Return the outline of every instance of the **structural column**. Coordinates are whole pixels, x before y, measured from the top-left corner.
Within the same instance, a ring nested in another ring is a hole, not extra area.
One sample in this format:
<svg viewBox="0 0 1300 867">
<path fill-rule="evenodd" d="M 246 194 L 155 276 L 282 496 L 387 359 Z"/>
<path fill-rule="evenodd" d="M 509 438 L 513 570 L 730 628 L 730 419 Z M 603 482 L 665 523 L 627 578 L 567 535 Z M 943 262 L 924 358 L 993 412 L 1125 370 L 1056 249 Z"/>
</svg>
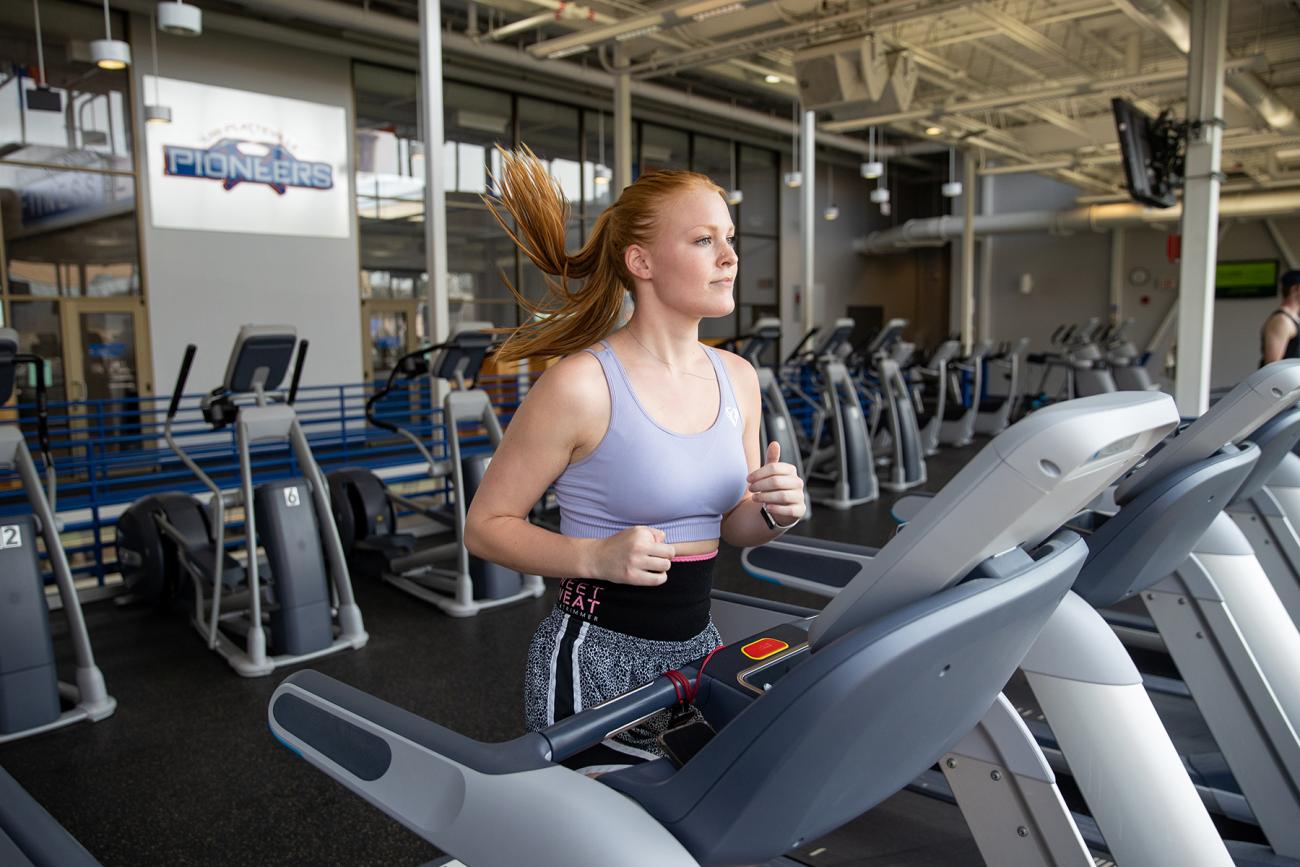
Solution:
<svg viewBox="0 0 1300 867">
<path fill-rule="evenodd" d="M 814 262 L 815 250 L 816 127 L 816 115 L 814 111 L 805 111 L 802 116 L 800 135 L 802 160 L 801 171 L 803 180 L 800 192 L 800 222 L 802 255 L 801 306 L 803 334 L 807 334 L 815 324 Z"/>
<path fill-rule="evenodd" d="M 614 119 L 613 142 L 614 151 L 613 178 L 614 187 L 611 193 L 611 201 L 616 201 L 622 190 L 632 183 L 633 141 L 633 129 L 631 111 L 631 75 L 625 71 L 627 64 L 620 50 L 615 58 L 614 93 Z"/>
<path fill-rule="evenodd" d="M 977 194 L 975 154 L 968 149 L 963 155 L 963 177 L 965 181 L 963 194 L 964 214 L 961 254 L 961 278 L 959 312 L 959 323 L 963 354 L 970 356 L 975 338 L 974 329 L 975 321 L 975 201 Z"/>
<path fill-rule="evenodd" d="M 425 151 L 424 168 L 424 201 L 425 265 L 427 273 L 427 337 L 435 344 L 444 342 L 449 334 L 445 186 L 443 151 L 444 139 L 444 113 L 441 38 L 440 0 L 420 0 L 419 9 L 420 37 L 420 64 L 422 137 Z"/>
<path fill-rule="evenodd" d="M 1223 98 L 1227 3 L 1220 0 L 1193 0 L 1191 23 L 1191 51 L 1189 57 L 1188 117 L 1192 127 L 1188 137 L 1183 202 L 1177 359 L 1175 397 L 1182 416 L 1200 416 L 1208 407 L 1213 326 L 1214 278 L 1217 253 Z"/>
</svg>

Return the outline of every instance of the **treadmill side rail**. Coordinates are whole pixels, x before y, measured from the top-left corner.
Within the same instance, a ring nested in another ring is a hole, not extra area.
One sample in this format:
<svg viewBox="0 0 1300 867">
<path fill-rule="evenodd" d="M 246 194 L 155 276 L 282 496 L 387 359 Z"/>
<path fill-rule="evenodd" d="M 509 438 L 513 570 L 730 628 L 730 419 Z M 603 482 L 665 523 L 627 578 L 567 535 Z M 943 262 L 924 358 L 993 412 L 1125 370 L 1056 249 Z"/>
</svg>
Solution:
<svg viewBox="0 0 1300 867">
<path fill-rule="evenodd" d="M 269 721 L 273 734 L 293 751 L 431 843 L 476 867 L 517 864 L 587 867 L 607 867 L 626 853 L 636 853 L 639 862 L 667 867 L 696 867 L 697 862 L 671 834 L 632 800 L 581 773 L 529 758 L 511 745 L 477 745 L 483 753 L 495 753 L 506 759 L 516 752 L 515 768 L 465 765 L 442 753 L 460 752 L 469 739 L 424 720 L 417 740 L 398 733 L 414 716 L 376 699 L 347 707 L 330 700 L 299 678 L 282 683 L 270 702 Z M 382 761 L 383 749 L 372 749 L 372 760 L 349 769 L 330 757 L 332 740 L 345 738 L 352 753 L 357 742 L 382 745 L 390 759 Z M 315 708 L 322 723 L 293 731 L 281 724 L 286 697 Z"/>
</svg>

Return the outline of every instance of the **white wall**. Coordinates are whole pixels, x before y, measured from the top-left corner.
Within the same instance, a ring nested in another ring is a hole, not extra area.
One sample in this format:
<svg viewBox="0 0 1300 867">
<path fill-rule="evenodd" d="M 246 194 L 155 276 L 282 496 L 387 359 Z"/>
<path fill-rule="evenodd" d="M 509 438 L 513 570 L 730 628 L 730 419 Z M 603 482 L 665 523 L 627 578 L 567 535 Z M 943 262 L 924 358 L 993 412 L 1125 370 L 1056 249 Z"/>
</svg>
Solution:
<svg viewBox="0 0 1300 867">
<path fill-rule="evenodd" d="M 337 239 L 154 228 L 149 207 L 149 173 L 161 170 L 157 159 L 147 170 L 142 157 L 140 169 L 142 264 L 146 276 L 156 394 L 167 394 L 172 390 L 186 343 L 197 343 L 198 350 L 187 391 L 209 390 L 221 380 L 234 337 L 242 323 L 289 324 L 312 343 L 302 381 L 304 385 L 360 382 L 362 378 L 361 333 L 358 281 L 359 263 L 355 209 L 349 205 L 349 237 Z M 339 173 L 334 182 L 347 185 L 349 204 L 353 199 L 352 157 L 353 99 L 350 60 L 208 30 L 197 40 L 158 34 L 158 67 L 161 76 L 344 107 L 347 115 L 348 170 Z M 132 21 L 136 105 L 134 117 L 144 118 L 140 76 L 152 73 L 148 18 L 136 17 Z M 136 142 L 145 141 L 141 129 L 136 128 Z"/>
</svg>

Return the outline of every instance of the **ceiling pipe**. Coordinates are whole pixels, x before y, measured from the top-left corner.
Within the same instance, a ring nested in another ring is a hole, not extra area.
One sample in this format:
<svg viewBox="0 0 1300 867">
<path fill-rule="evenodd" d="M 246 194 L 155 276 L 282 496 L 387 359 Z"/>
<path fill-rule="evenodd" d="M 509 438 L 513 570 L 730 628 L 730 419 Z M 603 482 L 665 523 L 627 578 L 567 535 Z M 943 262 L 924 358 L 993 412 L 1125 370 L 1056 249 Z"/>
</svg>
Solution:
<svg viewBox="0 0 1300 867">
<path fill-rule="evenodd" d="M 259 0 L 258 9 L 263 12 L 380 37 L 412 46 L 419 43 L 419 26 L 415 21 L 326 0 Z M 444 52 L 471 56 L 522 72 L 532 77 L 541 76 L 564 80 L 613 92 L 614 77 L 600 70 L 565 63 L 537 60 L 511 46 L 479 42 L 465 35 L 443 30 Z M 632 95 L 636 98 L 710 116 L 728 124 L 771 132 L 789 140 L 795 128 L 791 121 L 647 82 L 632 80 Z M 860 138 L 819 132 L 818 144 L 863 156 L 867 155 L 867 142 Z M 889 157 L 945 152 L 948 145 L 931 142 L 918 142 L 875 149 Z M 140 0 L 112 0 L 112 6 L 138 11 L 151 5 Z M 212 20 L 215 29 L 219 20 Z"/>
<path fill-rule="evenodd" d="M 1225 83 L 1241 100 L 1261 117 L 1274 129 L 1292 134 L 1300 134 L 1300 121 L 1295 111 L 1255 74 L 1246 70 L 1226 72 Z M 1131 17 L 1140 22 L 1153 26 L 1162 33 L 1185 55 L 1190 54 L 1191 40 L 1190 13 L 1175 0 L 1116 0 L 1117 4 Z"/>
<path fill-rule="evenodd" d="M 1036 232 L 1065 233 L 1082 230 L 1098 231 L 1111 228 L 1178 223 L 1182 214 L 1181 203 L 1166 209 L 1156 209 L 1132 203 L 1091 205 L 1058 211 L 1032 211 L 977 216 L 974 220 L 975 236 Z M 942 216 L 933 218 L 910 220 L 892 229 L 871 234 L 854 242 L 854 248 L 858 253 L 869 254 L 897 252 L 917 246 L 932 246 L 960 237 L 964 227 L 964 219 L 956 216 Z M 1218 206 L 1221 220 L 1294 214 L 1300 207 L 1300 190 L 1274 191 L 1222 197 Z"/>
</svg>

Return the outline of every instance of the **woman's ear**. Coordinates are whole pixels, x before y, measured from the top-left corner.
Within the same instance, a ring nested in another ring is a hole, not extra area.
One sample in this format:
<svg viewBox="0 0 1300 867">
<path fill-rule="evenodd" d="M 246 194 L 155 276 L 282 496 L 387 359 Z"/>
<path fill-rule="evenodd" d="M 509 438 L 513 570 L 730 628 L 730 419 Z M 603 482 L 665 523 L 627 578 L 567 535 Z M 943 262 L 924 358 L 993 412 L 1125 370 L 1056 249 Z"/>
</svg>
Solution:
<svg viewBox="0 0 1300 867">
<path fill-rule="evenodd" d="M 652 271 L 649 253 L 645 248 L 638 244 L 633 244 L 627 247 L 624 254 L 625 266 L 628 272 L 634 277 L 641 279 L 648 280 L 652 278 Z"/>
</svg>

